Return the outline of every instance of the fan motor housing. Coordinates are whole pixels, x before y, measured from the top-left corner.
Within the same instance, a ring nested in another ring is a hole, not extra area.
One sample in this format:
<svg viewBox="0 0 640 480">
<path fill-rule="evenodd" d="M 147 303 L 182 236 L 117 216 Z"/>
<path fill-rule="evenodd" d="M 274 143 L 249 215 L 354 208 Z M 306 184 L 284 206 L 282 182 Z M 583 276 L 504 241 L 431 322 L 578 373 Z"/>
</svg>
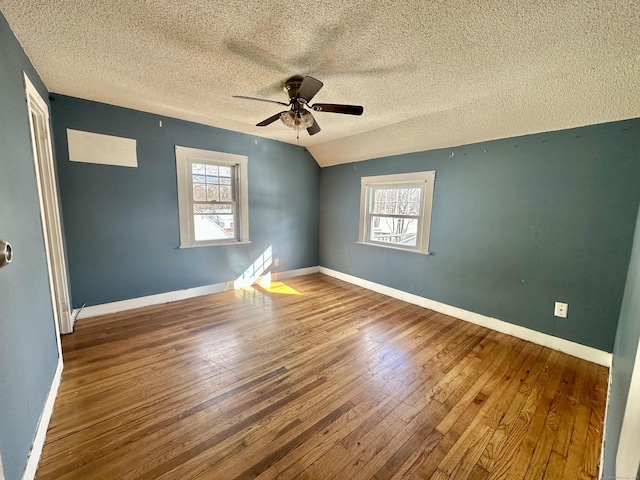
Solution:
<svg viewBox="0 0 640 480">
<path fill-rule="evenodd" d="M 291 101 L 296 98 L 298 94 L 300 86 L 304 78 L 303 76 L 297 75 L 287 79 L 283 88 L 285 92 L 288 96 Z"/>
</svg>

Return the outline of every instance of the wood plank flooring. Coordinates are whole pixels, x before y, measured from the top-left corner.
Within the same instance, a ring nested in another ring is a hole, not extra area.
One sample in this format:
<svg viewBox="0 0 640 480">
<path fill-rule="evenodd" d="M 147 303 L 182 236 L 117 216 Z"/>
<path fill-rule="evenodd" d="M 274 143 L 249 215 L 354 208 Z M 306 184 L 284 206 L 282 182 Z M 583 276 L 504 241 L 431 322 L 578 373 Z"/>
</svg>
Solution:
<svg viewBox="0 0 640 480">
<path fill-rule="evenodd" d="M 318 274 L 272 284 L 270 288 L 249 288 L 80 321 L 74 334 L 62 337 L 65 368 L 37 475 L 37 479 L 264 479 L 572 479 L 597 479 L 608 372 L 606 368 Z"/>
</svg>

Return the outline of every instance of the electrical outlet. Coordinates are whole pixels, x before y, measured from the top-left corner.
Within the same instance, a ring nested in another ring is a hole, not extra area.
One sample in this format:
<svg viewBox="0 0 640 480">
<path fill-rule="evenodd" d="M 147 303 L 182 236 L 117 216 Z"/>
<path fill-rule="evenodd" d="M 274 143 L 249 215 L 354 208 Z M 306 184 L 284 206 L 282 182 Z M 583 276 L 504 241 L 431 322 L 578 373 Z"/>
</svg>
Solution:
<svg viewBox="0 0 640 480">
<path fill-rule="evenodd" d="M 279 267 L 279 259 L 277 258 L 275 259 L 274 260 L 274 265 L 275 267 Z"/>
<path fill-rule="evenodd" d="M 562 318 L 567 318 L 568 314 L 568 305 L 567 303 L 555 302 L 554 316 Z"/>
</svg>

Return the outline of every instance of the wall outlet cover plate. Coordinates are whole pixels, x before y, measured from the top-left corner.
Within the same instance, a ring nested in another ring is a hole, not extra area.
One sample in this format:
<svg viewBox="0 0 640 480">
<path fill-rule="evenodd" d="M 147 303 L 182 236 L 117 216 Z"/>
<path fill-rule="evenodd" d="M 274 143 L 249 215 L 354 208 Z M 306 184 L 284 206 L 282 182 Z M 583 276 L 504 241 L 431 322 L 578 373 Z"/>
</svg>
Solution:
<svg viewBox="0 0 640 480">
<path fill-rule="evenodd" d="M 559 302 L 555 302 L 554 315 L 557 317 L 563 318 L 567 318 L 568 312 L 568 304 L 566 303 Z"/>
</svg>

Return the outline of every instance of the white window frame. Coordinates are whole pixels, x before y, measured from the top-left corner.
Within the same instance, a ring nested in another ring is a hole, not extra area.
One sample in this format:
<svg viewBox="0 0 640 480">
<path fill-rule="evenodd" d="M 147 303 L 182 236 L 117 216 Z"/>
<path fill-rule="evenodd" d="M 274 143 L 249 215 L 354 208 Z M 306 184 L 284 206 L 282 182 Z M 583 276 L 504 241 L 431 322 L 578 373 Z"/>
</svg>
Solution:
<svg viewBox="0 0 640 480">
<path fill-rule="evenodd" d="M 429 255 L 429 243 L 434 185 L 435 181 L 435 171 L 418 172 L 362 177 L 361 182 L 360 214 L 358 243 L 393 249 Z M 371 206 L 373 199 L 373 190 L 385 187 L 417 187 L 422 190 L 418 222 L 416 246 L 406 246 L 386 242 L 374 241 L 371 237 L 370 227 L 371 223 Z"/>
<path fill-rule="evenodd" d="M 249 243 L 248 193 L 248 157 L 240 155 L 193 148 L 180 146 L 175 146 L 176 162 L 180 232 L 180 248 L 184 248 L 246 244 Z M 194 237 L 194 227 L 191 166 L 193 162 L 232 166 L 235 173 L 235 183 L 234 187 L 236 194 L 235 203 L 235 213 L 238 218 L 233 227 L 238 229 L 235 239 L 230 239 L 196 241 Z"/>
</svg>

